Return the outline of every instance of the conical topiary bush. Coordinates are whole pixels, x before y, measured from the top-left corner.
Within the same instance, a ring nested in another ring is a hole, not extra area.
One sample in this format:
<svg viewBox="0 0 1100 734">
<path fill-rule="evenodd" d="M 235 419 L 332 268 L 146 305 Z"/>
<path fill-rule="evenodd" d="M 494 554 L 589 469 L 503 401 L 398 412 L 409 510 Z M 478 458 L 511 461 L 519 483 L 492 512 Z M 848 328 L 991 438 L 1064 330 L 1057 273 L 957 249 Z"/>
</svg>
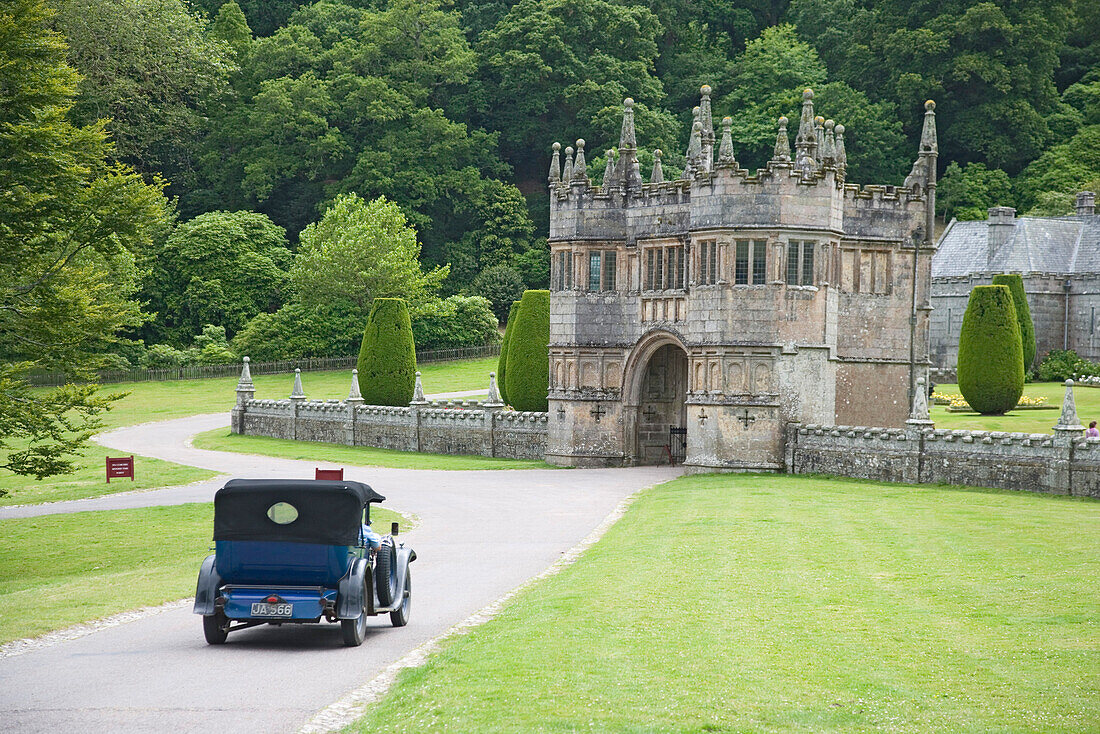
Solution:
<svg viewBox="0 0 1100 734">
<path fill-rule="evenodd" d="M 529 290 L 524 292 L 510 335 L 506 365 L 507 395 L 508 401 L 517 411 L 546 411 L 548 407 L 548 389 L 549 367 L 548 357 L 550 296 L 548 290 Z"/>
<path fill-rule="evenodd" d="M 414 393 L 416 365 L 415 348 L 408 309 L 404 300 L 393 298 L 377 298 L 373 301 L 364 334 L 357 364 L 360 391 L 367 405 L 407 406 Z"/>
<path fill-rule="evenodd" d="M 500 355 L 498 360 L 497 373 L 497 382 L 502 401 L 508 403 L 506 384 L 508 346 L 510 337 L 516 314 L 518 312 L 520 301 L 513 301 L 510 308 L 502 341 Z"/>
<path fill-rule="evenodd" d="M 1004 285 L 976 286 L 972 291 L 961 329 L 957 370 L 960 392 L 973 409 L 982 414 L 1002 414 L 1016 406 L 1022 393 L 1024 381 L 1023 356 L 1019 327 L 1011 291 Z"/>
<path fill-rule="evenodd" d="M 1006 285 L 1012 293 L 1017 319 L 1019 323 L 1023 354 L 1023 361 L 1025 373 L 1033 366 L 1037 353 L 1037 347 L 1033 323 L 1021 276 L 1017 274 L 1001 274 L 993 276 L 992 285 Z"/>
</svg>

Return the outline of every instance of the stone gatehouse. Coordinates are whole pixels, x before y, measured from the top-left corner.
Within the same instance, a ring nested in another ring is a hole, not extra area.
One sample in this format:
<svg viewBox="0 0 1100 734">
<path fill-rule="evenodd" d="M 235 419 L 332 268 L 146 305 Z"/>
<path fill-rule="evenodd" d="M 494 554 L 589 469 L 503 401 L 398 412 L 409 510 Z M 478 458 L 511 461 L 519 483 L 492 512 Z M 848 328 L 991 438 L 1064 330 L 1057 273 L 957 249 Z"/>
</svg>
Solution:
<svg viewBox="0 0 1100 734">
<path fill-rule="evenodd" d="M 692 470 L 783 470 L 786 424 L 904 426 L 917 380 L 929 366 L 929 297 L 937 148 L 933 102 L 927 103 L 918 155 L 904 186 L 848 184 L 843 126 L 814 115 L 812 90 L 805 90 L 792 156 L 786 118 L 780 118 L 773 158 L 755 173 L 738 166 L 727 117 L 715 136 L 708 85 L 704 86 L 687 150 L 687 167 L 681 179 L 664 181 L 659 150 L 648 183 L 640 175 L 631 99 L 625 99 L 620 144 L 599 186 L 588 179 L 583 139 L 562 153 L 555 142 L 550 170 L 551 318 L 547 461 L 566 466 L 610 466 L 684 461 Z"/>
</svg>

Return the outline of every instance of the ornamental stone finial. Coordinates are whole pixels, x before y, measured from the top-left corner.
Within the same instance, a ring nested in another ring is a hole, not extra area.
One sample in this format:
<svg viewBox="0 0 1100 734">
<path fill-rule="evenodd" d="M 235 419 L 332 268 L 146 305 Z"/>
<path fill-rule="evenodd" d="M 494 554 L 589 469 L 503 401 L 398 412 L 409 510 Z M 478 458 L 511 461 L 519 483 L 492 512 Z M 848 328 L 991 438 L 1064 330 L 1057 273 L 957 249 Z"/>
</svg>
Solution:
<svg viewBox="0 0 1100 734">
<path fill-rule="evenodd" d="M 346 402 L 351 403 L 360 403 L 364 402 L 360 389 L 357 369 L 352 369 L 351 383 L 349 389 L 349 393 Z"/>
<path fill-rule="evenodd" d="M 703 125 L 701 133 L 701 141 L 705 147 L 707 145 L 713 145 L 715 139 L 715 135 L 711 105 L 711 95 L 712 89 L 710 85 L 705 84 L 700 87 L 701 98 L 699 107 L 700 109 L 700 121 Z"/>
<path fill-rule="evenodd" d="M 718 167 L 731 167 L 735 165 L 735 157 L 733 147 L 731 130 L 732 124 L 732 118 L 727 116 L 721 120 L 722 134 L 718 157 Z"/>
<path fill-rule="evenodd" d="M 573 171 L 573 159 L 574 149 L 569 145 L 565 150 L 565 160 L 562 173 L 562 179 L 563 183 L 568 184 L 571 182 Z"/>
<path fill-rule="evenodd" d="M 1076 436 L 1079 436 L 1084 429 L 1084 426 L 1080 424 L 1076 409 L 1073 388 L 1074 383 L 1072 379 L 1069 379 L 1064 382 L 1065 388 L 1061 415 L 1057 425 L 1053 427 L 1056 434 Z"/>
<path fill-rule="evenodd" d="M 820 167 L 823 162 L 822 160 L 825 146 L 824 137 L 824 118 L 820 115 L 815 117 L 814 122 L 815 146 L 814 155 L 815 163 Z"/>
<path fill-rule="evenodd" d="M 500 408 L 505 405 L 500 395 L 497 383 L 495 372 L 490 372 L 490 377 L 488 394 L 486 402 L 482 405 L 489 408 Z"/>
<path fill-rule="evenodd" d="M 802 108 L 798 131 L 796 135 L 795 144 L 796 151 L 795 162 L 804 175 L 811 174 L 816 166 L 815 160 L 817 143 L 813 104 L 814 93 L 810 88 L 803 91 L 803 99 Z"/>
<path fill-rule="evenodd" d="M 619 173 L 616 167 L 615 149 L 609 148 L 606 153 L 606 164 L 603 177 L 603 186 L 605 191 L 619 183 Z"/>
<path fill-rule="evenodd" d="M 835 166 L 836 162 L 835 147 L 835 137 L 834 132 L 835 124 L 833 120 L 829 119 L 824 122 L 824 141 L 821 153 L 822 163 L 823 166 Z"/>
<path fill-rule="evenodd" d="M 584 150 L 585 142 L 583 138 L 576 141 L 576 152 L 573 164 L 572 176 L 570 182 L 575 185 L 587 185 L 588 182 Z"/>
<path fill-rule="evenodd" d="M 425 397 L 420 371 L 416 371 L 415 375 L 414 394 L 412 400 L 410 401 L 410 405 L 426 405 L 428 402 Z"/>
<path fill-rule="evenodd" d="M 686 154 L 687 162 L 684 171 L 684 178 L 694 178 L 696 174 L 702 172 L 702 124 L 697 118 L 692 127 L 692 130 Z"/>
<path fill-rule="evenodd" d="M 561 173 L 560 150 L 561 146 L 559 142 L 554 142 L 552 146 L 553 153 L 548 178 L 548 182 L 552 185 L 561 182 Z"/>
<path fill-rule="evenodd" d="M 237 389 L 247 388 L 249 389 L 253 388 L 253 383 L 250 372 L 250 358 L 244 355 L 242 371 L 238 383 Z"/>
<path fill-rule="evenodd" d="M 661 160 L 662 156 L 662 151 L 659 149 L 655 149 L 653 155 L 654 157 L 654 161 L 651 173 L 650 183 L 655 184 L 663 183 L 664 180 Z"/>
<path fill-rule="evenodd" d="M 772 160 L 782 162 L 790 162 L 791 158 L 789 140 L 787 128 L 788 122 L 788 118 L 782 115 L 778 120 L 778 131 L 774 148 Z"/>
<path fill-rule="evenodd" d="M 910 416 L 906 423 L 909 426 L 917 429 L 934 427 L 934 423 L 930 418 L 924 377 L 919 377 L 916 381 L 916 388 L 913 397 L 912 407 Z"/>
<path fill-rule="evenodd" d="M 295 376 L 292 391 L 290 396 L 290 400 L 299 402 L 307 399 L 303 389 L 301 377 L 301 372 L 300 368 L 295 368 Z"/>
<path fill-rule="evenodd" d="M 934 110 L 937 104 L 932 100 L 925 101 L 925 115 L 923 124 L 920 148 L 920 153 L 923 155 L 938 153 L 938 144 Z"/>
<path fill-rule="evenodd" d="M 836 166 L 841 172 L 845 172 L 847 160 L 844 138 L 845 130 L 845 126 L 839 123 L 835 129 L 835 154 Z"/>
<path fill-rule="evenodd" d="M 623 100 L 623 117 L 619 145 L 620 151 L 627 149 L 637 149 L 633 109 L 634 101 L 632 98 L 628 97 Z"/>
</svg>

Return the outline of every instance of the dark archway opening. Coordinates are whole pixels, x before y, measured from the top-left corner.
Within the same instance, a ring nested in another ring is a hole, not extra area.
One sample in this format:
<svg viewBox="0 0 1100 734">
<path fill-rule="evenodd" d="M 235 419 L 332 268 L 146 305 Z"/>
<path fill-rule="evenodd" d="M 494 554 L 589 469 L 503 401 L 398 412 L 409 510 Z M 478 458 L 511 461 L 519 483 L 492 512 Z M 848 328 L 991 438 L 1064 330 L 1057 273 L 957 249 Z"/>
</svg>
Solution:
<svg viewBox="0 0 1100 734">
<path fill-rule="evenodd" d="M 656 350 L 647 363 L 642 382 L 636 423 L 637 429 L 637 441 L 636 454 L 638 463 L 648 465 L 674 463 L 681 463 L 684 459 L 686 440 L 686 401 L 688 374 L 688 356 L 677 344 L 665 344 Z"/>
</svg>

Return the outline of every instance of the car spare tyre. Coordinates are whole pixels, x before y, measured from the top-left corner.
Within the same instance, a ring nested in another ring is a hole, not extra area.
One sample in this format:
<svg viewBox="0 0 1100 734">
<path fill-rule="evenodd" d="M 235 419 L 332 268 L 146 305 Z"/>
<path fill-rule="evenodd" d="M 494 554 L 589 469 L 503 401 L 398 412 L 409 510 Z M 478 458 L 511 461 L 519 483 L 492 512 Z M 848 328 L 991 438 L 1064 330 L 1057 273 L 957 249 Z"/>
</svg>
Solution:
<svg viewBox="0 0 1100 734">
<path fill-rule="evenodd" d="M 392 605 L 397 595 L 397 559 L 396 550 L 392 543 L 383 541 L 377 552 L 375 571 L 375 579 L 378 599 L 381 607 L 388 607 Z"/>
</svg>

